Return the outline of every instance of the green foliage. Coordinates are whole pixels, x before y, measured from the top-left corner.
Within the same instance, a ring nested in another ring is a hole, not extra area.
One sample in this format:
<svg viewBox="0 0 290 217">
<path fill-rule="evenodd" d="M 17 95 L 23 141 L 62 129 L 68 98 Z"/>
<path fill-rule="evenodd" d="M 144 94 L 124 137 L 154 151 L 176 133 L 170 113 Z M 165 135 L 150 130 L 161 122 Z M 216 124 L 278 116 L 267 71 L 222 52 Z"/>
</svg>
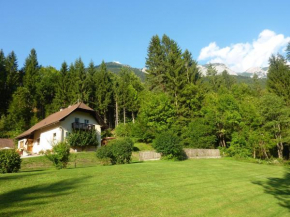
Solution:
<svg viewBox="0 0 290 217">
<path fill-rule="evenodd" d="M 11 150 L 0 150 L 0 173 L 11 173 L 18 172 L 21 166 L 21 159 L 19 154 L 13 149 Z"/>
<path fill-rule="evenodd" d="M 144 92 L 142 97 L 143 97 L 142 103 L 138 119 L 138 123 L 140 131 L 139 134 L 141 138 L 148 138 L 142 141 L 149 142 L 154 138 L 158 134 L 164 131 L 169 129 L 174 121 L 175 116 L 176 112 L 173 105 L 171 103 L 170 99 L 167 94 L 161 93 L 155 94 L 148 92 Z"/>
<path fill-rule="evenodd" d="M 46 153 L 46 157 L 50 160 L 57 169 L 61 169 L 66 168 L 69 161 L 70 150 L 70 146 L 65 142 L 61 142 L 53 146 L 52 152 L 50 152 Z"/>
<path fill-rule="evenodd" d="M 152 145 L 155 150 L 162 155 L 163 158 L 170 159 L 182 159 L 182 157 L 183 151 L 182 146 L 180 143 L 180 139 L 174 132 L 170 131 L 165 131 L 158 135 L 155 140 L 154 140 Z"/>
<path fill-rule="evenodd" d="M 281 97 L 286 101 L 289 106 L 290 102 L 290 68 L 287 64 L 286 60 L 283 56 L 279 55 L 275 56 L 274 55 L 269 59 L 270 67 L 269 65 L 267 84 L 267 89 L 271 92 Z"/>
<path fill-rule="evenodd" d="M 115 132 L 118 137 L 131 137 L 132 135 L 132 129 L 134 126 L 134 124 L 130 122 L 125 124 L 122 123 L 118 125 L 115 129 Z"/>
<path fill-rule="evenodd" d="M 98 149 L 96 154 L 99 159 L 103 160 L 110 159 L 112 165 L 113 164 L 121 164 L 130 163 L 131 161 L 131 157 L 134 145 L 132 140 L 128 138 L 122 138 L 120 139 L 112 140 L 109 144 L 102 147 Z"/>
<path fill-rule="evenodd" d="M 112 137 L 113 136 L 112 129 L 108 128 L 109 129 L 102 130 L 101 133 L 101 138 L 110 137 Z"/>
<path fill-rule="evenodd" d="M 193 120 L 188 126 L 182 136 L 184 138 L 184 142 L 186 146 L 193 148 L 214 148 L 216 142 L 215 127 L 212 123 L 208 122 L 207 123 L 205 118 L 198 118 L 200 119 Z"/>
<path fill-rule="evenodd" d="M 97 146 L 99 145 L 96 132 L 95 130 L 86 131 L 76 130 L 67 137 L 67 141 L 70 146 L 74 147 L 79 146 L 79 147 L 90 146 Z"/>
<path fill-rule="evenodd" d="M 241 135 L 237 133 L 233 133 L 232 138 L 230 145 L 231 146 L 227 149 L 226 150 L 227 154 L 232 157 L 245 158 L 251 157 L 252 155 L 251 149 L 249 146 L 249 144 L 246 139 L 244 135 Z"/>
</svg>

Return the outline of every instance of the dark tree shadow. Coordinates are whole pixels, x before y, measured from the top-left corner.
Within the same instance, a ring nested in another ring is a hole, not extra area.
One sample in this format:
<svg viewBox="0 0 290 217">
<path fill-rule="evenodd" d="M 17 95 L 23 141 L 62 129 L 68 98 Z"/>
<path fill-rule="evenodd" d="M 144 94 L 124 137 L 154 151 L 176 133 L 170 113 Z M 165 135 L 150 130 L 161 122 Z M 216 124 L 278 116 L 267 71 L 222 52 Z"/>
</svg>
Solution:
<svg viewBox="0 0 290 217">
<path fill-rule="evenodd" d="M 39 176 L 41 174 L 48 173 L 41 170 L 37 170 L 39 171 L 22 171 L 17 173 L 9 174 L 0 174 L 0 184 L 2 184 L 1 181 L 12 180 L 25 178 L 32 176 Z"/>
<path fill-rule="evenodd" d="M 7 216 L 24 215 L 29 213 L 36 209 L 39 209 L 40 205 L 46 204 L 54 201 L 57 197 L 69 194 L 69 190 L 74 188 L 81 184 L 85 180 L 90 177 L 83 177 L 76 179 L 70 179 L 64 180 L 50 184 L 44 185 L 36 185 L 24 188 L 14 190 L 0 195 L 0 216 Z"/>
<path fill-rule="evenodd" d="M 268 180 L 264 182 L 252 182 L 255 184 L 261 185 L 264 189 L 265 193 L 273 195 L 273 196 L 279 200 L 279 205 L 288 209 L 290 213 L 290 169 L 289 169 L 287 170 L 286 170 L 283 178 L 268 178 Z"/>
</svg>

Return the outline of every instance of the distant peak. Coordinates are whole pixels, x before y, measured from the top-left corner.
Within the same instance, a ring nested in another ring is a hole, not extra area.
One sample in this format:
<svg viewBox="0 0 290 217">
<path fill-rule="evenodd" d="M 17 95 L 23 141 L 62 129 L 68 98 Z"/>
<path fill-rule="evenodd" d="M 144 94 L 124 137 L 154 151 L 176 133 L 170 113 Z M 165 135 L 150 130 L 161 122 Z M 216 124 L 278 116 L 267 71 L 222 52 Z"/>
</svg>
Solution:
<svg viewBox="0 0 290 217">
<path fill-rule="evenodd" d="M 119 64 L 122 65 L 121 62 L 117 61 L 113 61 L 113 63 Z"/>
</svg>

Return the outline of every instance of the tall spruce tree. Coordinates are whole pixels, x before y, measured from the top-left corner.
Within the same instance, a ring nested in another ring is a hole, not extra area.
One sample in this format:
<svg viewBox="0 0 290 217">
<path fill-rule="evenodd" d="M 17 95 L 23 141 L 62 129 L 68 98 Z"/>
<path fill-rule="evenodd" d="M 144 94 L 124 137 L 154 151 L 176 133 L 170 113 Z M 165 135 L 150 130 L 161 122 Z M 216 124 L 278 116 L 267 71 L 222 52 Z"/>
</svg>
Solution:
<svg viewBox="0 0 290 217">
<path fill-rule="evenodd" d="M 164 82 L 166 69 L 165 68 L 165 55 L 164 50 L 162 46 L 161 41 L 158 35 L 154 35 L 156 36 L 153 36 L 150 42 L 147 53 L 146 64 L 147 70 L 146 78 L 148 82 L 150 91 L 151 90 L 161 90 L 165 91 L 165 87 Z"/>
<path fill-rule="evenodd" d="M 95 72 L 96 74 L 96 69 L 93 61 L 91 61 L 87 70 L 86 84 L 88 89 L 88 105 L 92 107 L 96 106 L 94 104 L 96 100 L 95 98 L 96 94 L 95 95 L 96 89 L 96 83 L 94 82 Z"/>
<path fill-rule="evenodd" d="M 6 86 L 7 74 L 5 64 L 5 56 L 3 51 L 1 48 L 0 53 L 0 117 L 5 114 L 7 109 L 7 105 L 6 92 L 5 93 Z"/>
<path fill-rule="evenodd" d="M 95 74 L 94 79 L 95 85 L 96 83 L 95 99 L 96 99 L 95 103 L 95 107 L 98 112 L 102 115 L 105 122 L 106 123 L 107 123 L 107 119 L 108 113 L 107 115 L 108 109 L 110 104 L 112 104 L 113 85 L 112 78 L 112 73 L 108 71 L 106 65 L 104 61 L 102 61 L 100 68 Z"/>
<path fill-rule="evenodd" d="M 68 106 L 70 102 L 69 95 L 70 94 L 69 91 L 70 83 L 68 71 L 68 66 L 66 62 L 63 62 L 61 66 L 61 67 L 58 80 L 56 84 L 56 94 L 54 99 L 53 100 L 53 106 L 55 112 L 61 108 L 66 107 Z"/>
<path fill-rule="evenodd" d="M 12 51 L 6 58 L 5 64 L 7 76 L 6 79 L 5 90 L 4 90 L 6 95 L 5 104 L 5 108 L 7 109 L 9 105 L 9 103 L 12 99 L 12 95 L 16 90 L 19 85 L 20 85 L 19 80 L 19 74 L 18 69 L 17 58 L 14 52 Z"/>
<path fill-rule="evenodd" d="M 290 68 L 287 64 L 286 60 L 283 56 L 279 55 L 276 56 L 272 55 L 269 60 L 270 65 L 269 68 L 267 78 L 268 76 L 267 83 L 267 89 L 271 92 L 281 97 L 285 100 L 288 105 L 290 105 Z"/>
</svg>

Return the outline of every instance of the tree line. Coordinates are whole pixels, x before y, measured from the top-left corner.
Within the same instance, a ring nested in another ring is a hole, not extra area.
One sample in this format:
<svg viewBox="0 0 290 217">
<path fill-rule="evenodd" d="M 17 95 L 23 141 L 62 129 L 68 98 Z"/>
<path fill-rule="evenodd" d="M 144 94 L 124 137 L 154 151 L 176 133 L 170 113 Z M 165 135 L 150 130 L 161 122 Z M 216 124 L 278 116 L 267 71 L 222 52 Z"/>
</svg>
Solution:
<svg viewBox="0 0 290 217">
<path fill-rule="evenodd" d="M 250 157 L 267 159 L 273 157 L 283 158 L 289 155 L 290 129 L 290 115 L 289 111 L 290 99 L 290 69 L 286 60 L 290 61 L 290 42 L 287 48 L 285 57 L 278 54 L 270 57 L 266 89 L 262 86 L 259 78 L 254 74 L 252 84 L 240 83 L 226 71 L 219 74 L 211 64 L 208 68 L 206 76 L 201 75 L 198 65 L 188 50 L 183 51 L 174 40 L 165 35 L 161 37 L 154 35 L 150 41 L 146 61 L 146 81 L 142 82 L 129 68 L 125 67 L 117 74 L 110 72 L 103 61 L 98 70 L 92 62 L 86 67 L 80 58 L 68 66 L 65 61 L 58 70 L 53 67 L 43 67 L 38 63 L 36 51 L 32 49 L 22 69 L 18 69 L 17 59 L 14 51 L 5 56 L 1 49 L 0 56 L 0 82 L 1 114 L 0 127 L 1 137 L 13 137 L 52 113 L 71 104 L 81 101 L 98 111 L 106 124 L 120 136 L 129 136 L 139 141 L 152 142 L 156 136 L 163 132 L 173 132 L 178 136 L 184 147 L 203 148 L 215 148 L 219 147 L 230 156 Z"/>
</svg>

